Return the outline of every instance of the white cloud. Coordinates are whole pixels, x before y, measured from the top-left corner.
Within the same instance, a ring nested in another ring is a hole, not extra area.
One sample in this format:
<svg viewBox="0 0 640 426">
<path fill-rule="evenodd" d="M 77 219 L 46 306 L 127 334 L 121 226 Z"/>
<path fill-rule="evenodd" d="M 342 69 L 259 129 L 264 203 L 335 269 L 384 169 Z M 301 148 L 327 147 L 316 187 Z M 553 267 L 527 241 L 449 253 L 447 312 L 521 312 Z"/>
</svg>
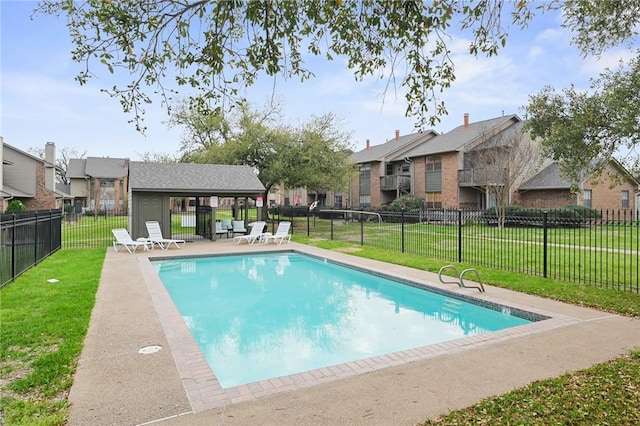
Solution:
<svg viewBox="0 0 640 426">
<path fill-rule="evenodd" d="M 636 56 L 633 51 L 626 49 L 612 49 L 599 56 L 590 56 L 586 57 L 580 69 L 581 73 L 595 77 L 603 72 L 607 69 L 614 70 L 618 69 L 621 60 L 626 63 L 634 57 Z"/>
<path fill-rule="evenodd" d="M 546 45 L 556 45 L 562 44 L 567 45 L 570 38 L 570 36 L 568 32 L 560 27 L 554 28 L 547 28 L 538 33 L 534 39 L 534 43 L 538 43 Z"/>
</svg>

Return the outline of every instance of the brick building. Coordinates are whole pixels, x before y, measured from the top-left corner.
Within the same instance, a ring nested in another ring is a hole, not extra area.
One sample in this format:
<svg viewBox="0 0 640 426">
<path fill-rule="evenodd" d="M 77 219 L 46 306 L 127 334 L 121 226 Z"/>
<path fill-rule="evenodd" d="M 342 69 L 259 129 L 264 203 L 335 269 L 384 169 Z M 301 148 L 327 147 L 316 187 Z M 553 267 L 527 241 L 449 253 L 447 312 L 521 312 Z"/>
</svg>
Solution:
<svg viewBox="0 0 640 426">
<path fill-rule="evenodd" d="M 404 194 L 412 194 L 423 199 L 428 208 L 488 208 L 496 204 L 498 195 L 508 204 L 532 207 L 558 208 L 570 205 L 582 205 L 598 209 L 625 209 L 635 213 L 639 210 L 640 186 L 637 180 L 617 162 L 613 160 L 602 175 L 585 177 L 577 192 L 573 192 L 569 183 L 561 177 L 558 164 L 542 157 L 539 144 L 522 131 L 524 122 L 515 114 L 472 123 L 466 113 L 461 125 L 442 135 L 432 131 L 401 136 L 397 130 L 395 137 L 382 144 L 372 146 L 368 140 L 365 149 L 351 155 L 358 171 L 350 186 L 350 208 L 378 207 L 387 204 Z"/>
</svg>

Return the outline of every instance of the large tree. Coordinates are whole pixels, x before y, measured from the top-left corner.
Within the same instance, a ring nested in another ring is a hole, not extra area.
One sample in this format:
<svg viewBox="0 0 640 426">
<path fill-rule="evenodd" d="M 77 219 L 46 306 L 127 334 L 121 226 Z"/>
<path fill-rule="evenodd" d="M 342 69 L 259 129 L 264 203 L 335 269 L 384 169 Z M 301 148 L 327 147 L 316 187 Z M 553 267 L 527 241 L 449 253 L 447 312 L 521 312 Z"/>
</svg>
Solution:
<svg viewBox="0 0 640 426">
<path fill-rule="evenodd" d="M 513 202 L 512 197 L 515 189 L 526 179 L 532 177 L 541 165 L 540 150 L 539 143 L 531 138 L 527 132 L 523 133 L 523 123 L 519 123 L 493 134 L 486 130 L 480 138 L 483 142 L 475 146 L 464 154 L 464 160 L 466 179 L 482 189 L 486 197 L 487 206 L 492 205 L 496 212 L 498 229 L 504 228 L 507 207 Z"/>
<path fill-rule="evenodd" d="M 531 96 L 526 111 L 528 118 L 527 127 L 533 135 L 541 138 L 547 154 L 559 162 L 565 175 L 577 186 L 585 176 L 601 171 L 614 155 L 630 168 L 638 169 L 640 165 L 639 143 L 640 139 L 640 50 L 637 46 L 640 21 L 640 0 L 612 1 L 582 0 L 566 1 L 564 12 L 565 25 L 574 35 L 572 42 L 586 55 L 600 56 L 609 49 L 622 46 L 634 52 L 634 57 L 626 63 L 621 61 L 617 70 L 608 69 L 592 81 L 590 91 L 581 91 L 572 86 L 558 91 L 551 87 L 546 87 L 539 93 Z"/>
<path fill-rule="evenodd" d="M 125 111 L 133 114 L 140 128 L 145 103 L 151 102 L 156 93 L 168 102 L 180 85 L 198 92 L 189 100 L 204 109 L 211 105 L 221 109 L 226 101 L 236 101 L 239 92 L 264 75 L 305 80 L 314 76 L 304 59 L 305 55 L 321 56 L 329 60 L 340 56 L 358 80 L 371 74 L 388 79 L 389 83 L 402 85 L 407 103 L 406 114 L 417 117 L 417 124 L 435 124 L 446 110 L 439 94 L 455 80 L 454 67 L 446 41 L 449 32 L 461 31 L 471 39 L 468 49 L 471 54 L 495 55 L 506 43 L 509 25 L 525 26 L 537 9 L 562 6 L 558 1 L 512 1 L 492 0 L 473 2 L 454 0 L 429 1 L 415 0 L 282 0 L 226 0 L 111 0 L 107 1 L 41 0 L 38 12 L 64 15 L 74 44 L 73 59 L 84 66 L 76 79 L 83 85 L 93 75 L 97 66 L 104 65 L 111 73 L 120 72 L 132 78 L 128 84 L 105 89 L 108 93 L 119 98 Z"/>
<path fill-rule="evenodd" d="M 352 152 L 349 146 L 349 135 L 341 130 L 339 120 L 334 114 L 326 114 L 321 116 L 315 116 L 293 131 L 289 144 L 283 147 L 284 161 L 288 168 L 283 175 L 282 184 L 289 188 L 305 187 L 316 195 L 328 191 L 344 191 L 347 187 L 351 176 L 352 164 L 349 157 Z"/>
<path fill-rule="evenodd" d="M 275 185 L 287 188 L 303 187 L 316 192 L 345 189 L 351 172 L 349 135 L 341 130 L 340 121 L 332 114 L 315 117 L 295 128 L 281 124 L 282 117 L 278 106 L 268 106 L 260 111 L 244 103 L 228 114 L 211 117 L 209 113 L 193 107 L 187 102 L 178 105 L 170 123 L 182 126 L 185 130 L 182 146 L 182 161 L 188 162 L 228 164 L 242 164 L 252 166 L 268 192 Z"/>
<path fill-rule="evenodd" d="M 577 186 L 586 176 L 600 172 L 613 156 L 617 156 L 626 165 L 631 168 L 637 167 L 639 155 L 636 150 L 640 141 L 640 57 L 636 57 L 628 67 L 621 67 L 615 71 L 609 70 L 592 82 L 592 92 L 578 91 L 573 86 L 558 92 L 553 87 L 546 87 L 539 93 L 530 97 L 530 102 L 526 109 L 528 117 L 527 127 L 533 135 L 542 139 L 544 148 L 548 155 L 559 162 L 565 175 L 569 178 L 573 185 Z"/>
</svg>

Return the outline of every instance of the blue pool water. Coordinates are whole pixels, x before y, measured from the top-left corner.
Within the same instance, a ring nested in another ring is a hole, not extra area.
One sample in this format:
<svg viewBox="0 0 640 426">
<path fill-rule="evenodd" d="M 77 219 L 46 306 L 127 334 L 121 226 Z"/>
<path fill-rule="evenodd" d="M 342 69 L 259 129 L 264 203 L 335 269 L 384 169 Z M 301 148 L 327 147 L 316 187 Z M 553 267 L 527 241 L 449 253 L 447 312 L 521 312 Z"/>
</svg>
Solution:
<svg viewBox="0 0 640 426">
<path fill-rule="evenodd" d="M 476 334 L 481 334 L 529 323 L 529 320 L 510 315 L 506 309 L 492 310 L 454 298 L 421 289 L 376 275 L 298 253 L 277 253 L 160 260 L 153 261 L 154 267 L 214 372 L 221 386 L 225 388 L 446 341 Z"/>
</svg>

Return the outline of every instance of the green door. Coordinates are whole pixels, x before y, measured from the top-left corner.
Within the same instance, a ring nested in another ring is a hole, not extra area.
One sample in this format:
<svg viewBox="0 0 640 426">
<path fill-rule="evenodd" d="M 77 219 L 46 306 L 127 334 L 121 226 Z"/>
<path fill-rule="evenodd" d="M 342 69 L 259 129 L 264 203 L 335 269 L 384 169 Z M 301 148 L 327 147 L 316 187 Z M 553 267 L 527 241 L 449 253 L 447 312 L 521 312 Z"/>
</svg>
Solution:
<svg viewBox="0 0 640 426">
<path fill-rule="evenodd" d="M 132 212 L 132 238 L 145 237 L 148 235 L 145 223 L 147 221 L 158 221 L 162 230 L 163 236 L 168 239 L 171 234 L 169 219 L 169 197 L 163 194 L 149 193 L 135 193 L 133 197 L 134 204 Z"/>
</svg>

